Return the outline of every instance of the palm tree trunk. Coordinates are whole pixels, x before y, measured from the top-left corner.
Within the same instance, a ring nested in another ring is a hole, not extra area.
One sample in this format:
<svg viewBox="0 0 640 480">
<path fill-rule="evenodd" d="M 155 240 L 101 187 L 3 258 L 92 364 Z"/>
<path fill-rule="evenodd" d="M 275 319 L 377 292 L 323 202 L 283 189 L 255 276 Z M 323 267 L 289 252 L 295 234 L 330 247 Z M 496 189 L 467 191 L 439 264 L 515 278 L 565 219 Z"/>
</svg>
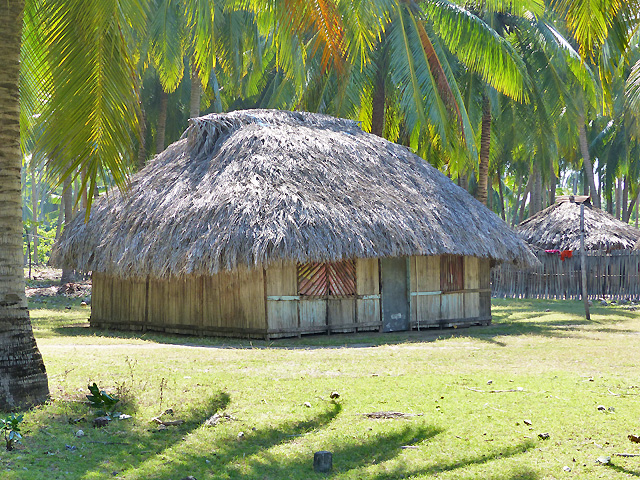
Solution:
<svg viewBox="0 0 640 480">
<path fill-rule="evenodd" d="M 63 189 L 62 200 L 64 204 L 64 228 L 66 229 L 70 224 L 73 218 L 73 201 L 72 182 L 70 177 L 66 177 L 63 182 Z M 73 281 L 73 270 L 71 269 L 63 268 L 60 284 L 64 285 Z"/>
<path fill-rule="evenodd" d="M 141 104 L 140 113 L 141 111 L 141 116 L 139 124 L 140 131 L 139 132 L 140 137 L 139 142 L 137 160 L 137 169 L 140 170 L 144 167 L 146 158 L 146 115 L 144 109 Z"/>
<path fill-rule="evenodd" d="M 194 118 L 200 116 L 201 89 L 201 84 L 197 69 L 195 66 L 192 66 L 191 71 L 191 79 L 190 102 L 190 118 Z"/>
<path fill-rule="evenodd" d="M 506 220 L 505 206 L 504 191 L 503 184 L 501 175 L 499 175 L 498 178 L 499 193 L 500 201 L 500 209 L 501 217 L 505 222 Z"/>
<path fill-rule="evenodd" d="M 30 166 L 32 185 L 31 197 L 32 221 L 32 228 L 31 228 L 33 240 L 33 262 L 36 266 L 39 264 L 38 247 L 38 194 L 37 175 L 35 165 L 37 164 L 33 155 L 30 161 Z"/>
<path fill-rule="evenodd" d="M 617 178 L 616 180 L 615 209 L 615 216 L 617 219 L 621 219 L 621 215 L 622 191 L 621 178 Z"/>
<path fill-rule="evenodd" d="M 86 169 L 82 169 L 81 174 L 81 181 L 80 185 L 81 191 L 81 208 L 86 209 L 88 202 L 88 196 L 86 180 Z"/>
<path fill-rule="evenodd" d="M 535 163 L 533 164 L 532 175 L 531 199 L 530 204 L 529 215 L 531 216 L 540 211 L 542 206 L 542 182 L 539 164 Z"/>
<path fill-rule="evenodd" d="M 518 188 L 514 204 L 512 209 L 511 216 L 510 224 L 512 228 L 514 226 L 517 219 L 517 214 L 520 201 L 520 198 L 522 194 L 522 186 L 523 188 L 522 182 L 518 182 Z"/>
<path fill-rule="evenodd" d="M 518 224 L 522 223 L 524 219 L 524 215 L 527 197 L 528 197 L 531 191 L 532 184 L 532 180 L 533 176 L 531 175 L 530 175 L 525 188 L 523 195 L 518 218 Z"/>
<path fill-rule="evenodd" d="M 488 174 L 490 148 L 491 130 L 491 106 L 489 96 L 483 93 L 482 119 L 481 130 L 481 143 L 479 161 L 479 168 L 478 187 L 476 196 L 477 200 L 487 206 L 487 196 Z"/>
<path fill-rule="evenodd" d="M 627 224 L 629 220 L 629 210 L 628 206 L 629 200 L 628 201 L 629 193 L 629 180 L 628 175 L 624 175 L 624 185 L 622 193 L 622 220 Z"/>
<path fill-rule="evenodd" d="M 18 82 L 20 65 L 19 61 L 24 0 L 4 0 L 0 9 L 0 96 L 0 181 L 0 270 L 0 357 L 0 410 L 4 411 L 43 402 L 49 394 L 45 368 L 32 331 L 25 293 L 23 266 L 21 188 L 21 167 Z"/>
<path fill-rule="evenodd" d="M 595 185 L 593 168 L 588 147 L 588 142 L 586 133 L 584 116 L 582 114 L 579 118 L 579 141 L 580 149 L 583 160 L 584 171 L 586 175 L 586 180 L 592 199 L 592 205 L 598 208 L 601 208 L 601 202 Z"/>
<path fill-rule="evenodd" d="M 487 207 L 491 210 L 493 211 L 493 195 L 492 182 L 488 181 L 487 186 Z"/>
<path fill-rule="evenodd" d="M 551 162 L 551 166 L 550 170 L 551 174 L 550 182 L 549 195 L 549 205 L 551 205 L 555 204 L 556 198 L 556 194 L 557 178 L 556 173 L 553 168 L 553 162 Z"/>
<path fill-rule="evenodd" d="M 156 138 L 156 154 L 160 154 L 164 150 L 165 146 L 165 141 L 166 123 L 167 117 L 168 97 L 168 93 L 164 91 L 165 90 L 160 86 L 160 102 L 157 127 Z"/>
<path fill-rule="evenodd" d="M 372 109 L 371 132 L 377 136 L 382 137 L 384 132 L 385 110 L 386 95 L 385 88 L 385 80 L 383 72 L 378 69 L 375 82 L 372 101 Z"/>
<path fill-rule="evenodd" d="M 634 208 L 636 205 L 638 198 L 637 196 L 633 198 L 629 204 L 628 209 L 623 220 L 626 223 L 630 222 L 629 221 Z M 638 219 L 636 214 L 636 228 L 638 227 L 637 222 Z"/>
<path fill-rule="evenodd" d="M 63 222 L 64 208 L 64 201 L 61 200 L 60 203 L 58 211 L 58 218 L 56 232 L 55 240 L 57 241 L 59 239 L 62 229 Z"/>
</svg>

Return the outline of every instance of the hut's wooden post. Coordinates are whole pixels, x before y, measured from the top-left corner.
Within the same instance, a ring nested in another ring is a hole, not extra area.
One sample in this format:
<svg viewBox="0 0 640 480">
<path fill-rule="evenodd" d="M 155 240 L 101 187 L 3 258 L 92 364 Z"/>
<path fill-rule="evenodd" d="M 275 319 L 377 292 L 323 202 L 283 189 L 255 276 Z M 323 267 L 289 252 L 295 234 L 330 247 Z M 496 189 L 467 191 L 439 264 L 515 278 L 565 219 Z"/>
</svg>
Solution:
<svg viewBox="0 0 640 480">
<path fill-rule="evenodd" d="M 581 264 L 582 286 L 582 296 L 585 309 L 585 315 L 587 320 L 590 320 L 590 315 L 588 302 L 587 289 L 586 259 L 586 255 L 584 241 L 584 203 L 580 203 L 580 235 L 581 257 Z"/>
</svg>

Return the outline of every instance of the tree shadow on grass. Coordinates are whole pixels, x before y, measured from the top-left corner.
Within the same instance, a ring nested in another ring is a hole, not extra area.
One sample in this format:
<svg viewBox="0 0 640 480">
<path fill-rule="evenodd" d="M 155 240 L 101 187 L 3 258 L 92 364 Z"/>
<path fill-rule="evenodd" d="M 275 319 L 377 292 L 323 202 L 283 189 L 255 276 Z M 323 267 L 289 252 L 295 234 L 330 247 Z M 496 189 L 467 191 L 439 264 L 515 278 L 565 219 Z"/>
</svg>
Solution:
<svg viewBox="0 0 640 480">
<path fill-rule="evenodd" d="M 372 434 L 367 438 L 342 437 L 328 440 L 322 446 L 333 453 L 333 470 L 328 474 L 315 473 L 313 469 L 313 449 L 319 450 L 311 438 L 307 443 L 309 452 L 300 459 L 299 437 L 329 426 L 330 421 L 340 410 L 334 405 L 310 421 L 286 422 L 277 426 L 251 432 L 242 442 L 231 435 L 217 440 L 208 451 L 195 451 L 186 443 L 178 447 L 173 453 L 175 461 L 157 465 L 154 471 L 158 480 L 179 479 L 191 474 L 200 480 L 214 478 L 234 479 L 257 478 L 262 480 L 332 478 L 364 478 L 376 480 L 399 479 L 414 476 L 431 476 L 438 473 L 456 471 L 463 475 L 465 468 L 519 455 L 535 447 L 535 442 L 530 441 L 492 451 L 476 456 L 458 457 L 450 462 L 432 463 L 421 458 L 415 461 L 428 466 L 414 466 L 394 461 L 405 452 L 411 452 L 425 442 L 432 440 L 443 431 L 439 428 L 426 425 L 408 425 L 391 432 Z M 533 470 L 521 469 L 510 475 L 490 477 L 499 480 L 519 479 L 534 480 L 540 478 Z M 129 470 L 124 478 L 134 480 L 145 478 L 144 471 Z M 287 454 L 289 443 L 293 452 L 292 456 Z M 272 447 L 283 447 L 272 451 Z"/>
<path fill-rule="evenodd" d="M 253 464 L 253 457 L 274 447 L 295 441 L 300 437 L 328 426 L 342 412 L 342 405 L 332 401 L 327 408 L 309 419 L 286 421 L 272 427 L 250 431 L 241 439 L 236 436 L 229 435 L 213 444 L 207 451 L 194 452 L 187 442 L 174 449 L 170 446 L 165 450 L 147 458 L 145 462 L 133 467 L 122 473 L 127 480 L 146 480 L 150 471 L 155 472 L 153 479 L 174 479 L 192 475 L 198 478 L 213 478 L 205 474 L 215 472 L 214 478 L 233 478 L 240 463 L 250 462 L 253 475 L 238 474 L 238 478 L 261 478 L 265 465 Z M 285 476 L 279 476 L 275 478 L 288 478 Z"/>
<path fill-rule="evenodd" d="M 605 467 L 615 471 L 616 471 L 620 473 L 623 473 L 631 477 L 640 477 L 640 470 L 630 470 L 623 467 L 615 464 L 614 463 L 610 463 Z"/>
<path fill-rule="evenodd" d="M 215 413 L 223 410 L 229 405 L 230 397 L 226 392 L 221 391 L 190 408 L 177 409 L 175 418 L 167 417 L 162 420 L 183 420 L 184 423 L 160 431 L 158 424 L 149 422 L 150 419 L 139 419 L 134 415 L 131 419 L 111 421 L 106 427 L 97 429 L 92 428 L 93 415 L 85 408 L 78 408 L 77 402 L 71 402 L 70 408 L 63 408 L 65 415 L 49 415 L 40 421 L 40 430 L 25 436 L 25 448 L 22 449 L 20 463 L 16 462 L 19 467 L 29 471 L 30 478 L 85 478 L 84 475 L 94 475 L 90 478 L 117 477 L 121 470 L 139 465 L 148 457 L 161 454 L 173 445 L 178 444 L 188 435 L 200 427 L 206 419 Z M 86 433 L 78 438 L 73 434 L 80 429 Z M 73 419 L 76 414 L 84 414 L 84 418 L 78 421 Z M 61 473 L 61 477 L 51 476 L 56 473 Z M 48 424 L 42 424 L 48 420 Z"/>
</svg>

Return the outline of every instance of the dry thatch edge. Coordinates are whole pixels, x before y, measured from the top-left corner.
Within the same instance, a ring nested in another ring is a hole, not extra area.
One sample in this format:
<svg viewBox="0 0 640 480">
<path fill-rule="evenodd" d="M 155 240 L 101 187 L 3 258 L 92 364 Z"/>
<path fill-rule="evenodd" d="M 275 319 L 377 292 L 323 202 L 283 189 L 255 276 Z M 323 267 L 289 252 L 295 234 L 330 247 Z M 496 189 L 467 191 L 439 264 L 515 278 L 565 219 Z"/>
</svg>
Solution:
<svg viewBox="0 0 640 480">
<path fill-rule="evenodd" d="M 520 224 L 516 229 L 523 239 L 536 248 L 543 250 L 580 250 L 580 204 L 568 202 L 559 202 L 539 212 Z M 602 250 L 631 249 L 640 239 L 640 230 L 622 222 L 606 212 L 594 207 L 589 203 L 585 201 L 585 250 Z"/>
<path fill-rule="evenodd" d="M 240 268 L 265 268 L 276 262 L 334 261 L 346 258 L 369 258 L 450 254 L 472 256 L 530 266 L 538 262 L 524 242 L 496 215 L 408 149 L 360 130 L 355 122 L 311 113 L 252 110 L 194 118 L 182 139 L 168 147 L 132 179 L 130 191 L 124 195 L 117 191 L 96 201 L 87 225 L 80 214 L 65 231 L 52 256 L 56 265 L 123 276 L 179 277 L 192 274 L 207 275 Z"/>
</svg>

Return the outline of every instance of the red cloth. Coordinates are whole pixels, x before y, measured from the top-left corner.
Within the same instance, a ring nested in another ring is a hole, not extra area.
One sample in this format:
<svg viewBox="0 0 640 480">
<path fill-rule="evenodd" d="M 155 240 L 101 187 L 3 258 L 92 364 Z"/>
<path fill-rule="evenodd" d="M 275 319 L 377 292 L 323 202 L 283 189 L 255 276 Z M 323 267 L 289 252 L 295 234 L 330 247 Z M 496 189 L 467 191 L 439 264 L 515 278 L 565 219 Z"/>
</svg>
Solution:
<svg viewBox="0 0 640 480">
<path fill-rule="evenodd" d="M 560 253 L 560 257 L 561 261 L 563 261 L 568 258 L 572 258 L 572 251 L 570 250 L 565 250 Z"/>
</svg>

